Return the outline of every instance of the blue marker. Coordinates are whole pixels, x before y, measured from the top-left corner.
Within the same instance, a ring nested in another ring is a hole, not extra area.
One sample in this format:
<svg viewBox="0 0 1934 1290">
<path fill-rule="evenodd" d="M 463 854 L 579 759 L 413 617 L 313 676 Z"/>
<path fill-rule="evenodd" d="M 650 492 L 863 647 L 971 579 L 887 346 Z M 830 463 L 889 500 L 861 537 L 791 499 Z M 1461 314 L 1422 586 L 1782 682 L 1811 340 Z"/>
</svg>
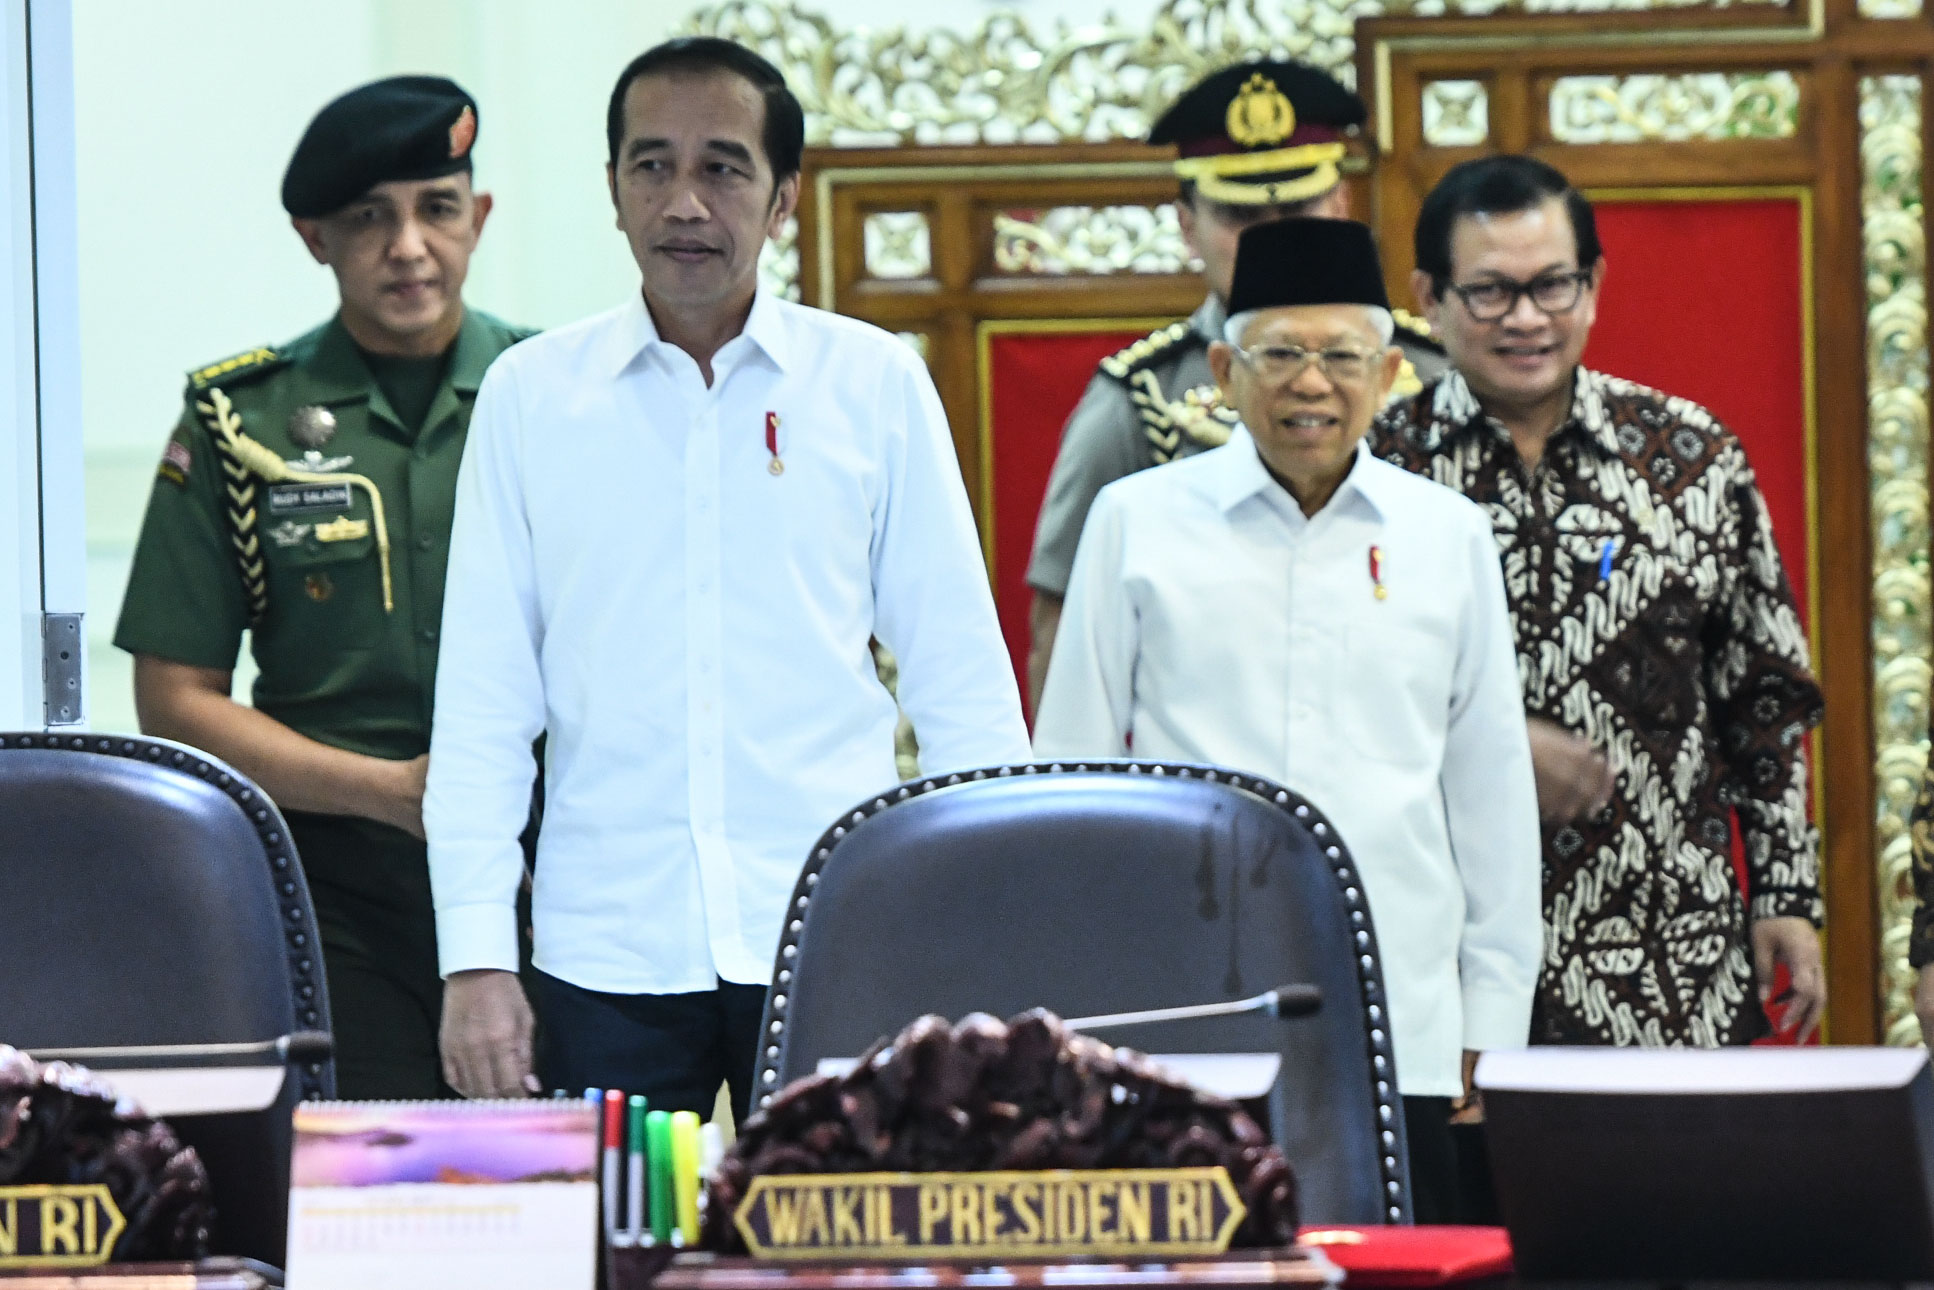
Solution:
<svg viewBox="0 0 1934 1290">
<path fill-rule="evenodd" d="M 1617 543 L 1616 538 L 1606 537 L 1603 542 L 1600 553 L 1598 577 L 1599 582 L 1603 583 L 1608 580 Z"/>
</svg>

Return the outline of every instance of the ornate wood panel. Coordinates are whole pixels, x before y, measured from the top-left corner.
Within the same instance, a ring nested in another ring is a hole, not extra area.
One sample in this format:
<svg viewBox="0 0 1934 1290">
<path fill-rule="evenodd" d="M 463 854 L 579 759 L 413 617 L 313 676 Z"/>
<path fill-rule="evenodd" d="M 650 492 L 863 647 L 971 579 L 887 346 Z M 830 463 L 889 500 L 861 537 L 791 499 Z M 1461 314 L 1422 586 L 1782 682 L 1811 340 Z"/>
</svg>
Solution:
<svg viewBox="0 0 1934 1290">
<path fill-rule="evenodd" d="M 1934 44 L 1925 19 L 1870 19 L 1850 0 L 1821 6 L 1585 18 L 1374 18 L 1359 25 L 1357 59 L 1380 143 L 1372 209 L 1394 289 L 1408 295 L 1412 228 L 1423 193 L 1455 162 L 1492 150 L 1530 153 L 1554 164 L 1590 193 L 1638 209 L 1685 202 L 1679 221 L 1697 221 L 1714 202 L 1790 201 L 1798 217 L 1797 262 L 1773 263 L 1721 245 L 1710 254 L 1742 257 L 1705 284 L 1709 299 L 1673 298 L 1683 266 L 1647 260 L 1642 242 L 1609 259 L 1607 302 L 1623 291 L 1650 292 L 1660 330 L 1685 332 L 1684 345 L 1754 343 L 1767 319 L 1733 312 L 1748 297 L 1764 303 L 1767 278 L 1797 273 L 1802 372 L 1734 373 L 1733 381 L 1784 383 L 1798 400 L 1804 433 L 1781 440 L 1738 426 L 1757 462 L 1795 453 L 1804 478 L 1804 534 L 1776 520 L 1784 552 L 1809 591 L 1809 620 L 1828 711 L 1816 742 L 1816 816 L 1822 828 L 1829 912 L 1830 1028 L 1842 1043 L 1913 1037 L 1904 989 L 1904 814 L 1926 753 L 1926 406 L 1918 81 Z M 1876 101 L 1906 92 L 1911 81 L 1915 107 Z M 1870 417 L 1870 398 L 1886 400 L 1884 417 Z"/>
<path fill-rule="evenodd" d="M 807 107 L 811 149 L 796 246 L 775 267 L 809 302 L 879 322 L 923 347 L 947 406 L 996 577 L 1010 581 L 1032 503 L 999 504 L 1014 457 L 1000 458 L 1003 399 L 1039 414 L 1066 389 L 994 390 L 1011 343 L 1045 334 L 1099 345 L 1134 321 L 1182 316 L 1201 296 L 1161 208 L 1173 192 L 1165 164 L 1130 144 L 1158 105 L 1210 68 L 1265 50 L 1310 60 L 1357 82 L 1373 109 L 1375 172 L 1352 180 L 1379 233 L 1397 300 L 1407 298 L 1411 223 L 1423 191 L 1455 161 L 1489 150 L 1527 151 L 1553 162 L 1600 200 L 1611 223 L 1636 231 L 1663 212 L 1712 223 L 1726 210 L 1789 242 L 1778 263 L 1735 267 L 1758 291 L 1751 319 L 1734 319 L 1723 273 L 1701 275 L 1712 300 L 1671 299 L 1659 318 L 1693 343 L 1768 358 L 1798 350 L 1800 371 L 1774 372 L 1789 428 L 1739 425 L 1757 459 L 1787 452 L 1801 475 L 1797 523 L 1775 520 L 1803 579 L 1829 716 L 1815 746 L 1828 890 L 1831 1036 L 1839 1042 L 1918 1039 L 1908 997 L 1905 817 L 1926 759 L 1929 623 L 1924 145 L 1934 26 L 1918 0 L 1166 0 L 1150 24 L 1034 32 L 1014 14 L 995 13 L 976 32 L 843 31 L 784 0 L 726 0 L 695 25 L 754 44 L 786 68 Z M 1639 284 L 1645 236 L 1619 250 L 1608 292 Z M 1766 324 L 1788 300 L 1791 327 Z M 1039 443 L 1016 455 L 1040 466 Z"/>
</svg>

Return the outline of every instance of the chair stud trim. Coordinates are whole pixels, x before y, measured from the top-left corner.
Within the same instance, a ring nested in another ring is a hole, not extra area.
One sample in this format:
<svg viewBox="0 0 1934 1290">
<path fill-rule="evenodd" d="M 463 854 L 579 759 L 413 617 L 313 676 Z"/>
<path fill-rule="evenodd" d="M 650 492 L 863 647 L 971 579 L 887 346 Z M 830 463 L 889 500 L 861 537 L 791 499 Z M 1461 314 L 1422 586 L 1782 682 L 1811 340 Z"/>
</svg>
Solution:
<svg viewBox="0 0 1934 1290">
<path fill-rule="evenodd" d="M 1110 773 L 1191 779 L 1199 775 L 1212 782 L 1225 775 L 1226 782 L 1290 813 L 1298 822 L 1308 824 L 1319 841 L 1335 836 L 1325 817 L 1298 794 L 1266 779 L 1178 763 L 1109 761 L 1068 767 L 1061 763 L 1031 763 L 985 768 L 965 774 L 973 782 L 1022 775 L 1066 773 Z M 796 887 L 794 907 L 798 912 L 782 936 L 775 963 L 775 980 L 780 987 L 792 984 L 792 970 L 821 870 L 840 841 L 871 817 L 944 786 L 933 778 L 903 783 L 890 797 L 880 796 L 844 817 L 818 840 Z M 1364 952 L 1357 958 L 1359 991 L 1369 1022 L 1369 1048 L 1375 1075 L 1375 1113 L 1385 1148 L 1394 1150 L 1395 1093 L 1387 1079 L 1393 1057 L 1390 1038 L 1381 1024 L 1381 981 L 1376 958 Z M 755 1085 L 764 1090 L 756 1101 L 761 1110 L 772 1103 L 787 1040 L 785 994 L 774 994 L 769 1001 L 770 1032 L 775 1041 L 766 1048 L 755 1069 Z M 1351 860 L 1338 839 L 1324 845 L 1324 853 L 1349 906 L 1359 951 L 1373 946 Z M 1405 1187 L 1393 1155 L 1385 1155 L 1380 1162 L 1391 1223 L 1403 1221 L 1406 1208 Z M 945 788 L 963 783 L 963 773 L 946 776 Z"/>
</svg>

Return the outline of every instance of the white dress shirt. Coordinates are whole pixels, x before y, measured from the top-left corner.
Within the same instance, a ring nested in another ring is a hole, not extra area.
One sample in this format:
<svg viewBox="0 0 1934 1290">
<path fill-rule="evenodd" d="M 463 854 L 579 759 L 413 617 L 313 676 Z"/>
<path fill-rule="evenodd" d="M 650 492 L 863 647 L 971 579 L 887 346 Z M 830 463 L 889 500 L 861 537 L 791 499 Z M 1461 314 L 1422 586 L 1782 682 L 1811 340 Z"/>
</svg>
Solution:
<svg viewBox="0 0 1934 1290">
<path fill-rule="evenodd" d="M 742 333 L 718 350 L 709 389 L 692 357 L 659 337 L 640 296 L 610 312 L 527 340 L 495 361 L 478 395 L 458 485 L 424 814 L 442 971 L 517 966 L 514 903 L 524 868 L 517 842 L 530 794 L 533 738 L 547 731 L 545 813 L 534 874 L 535 963 L 546 972 L 590 990 L 670 994 L 768 980 L 786 906 L 812 842 L 857 802 L 895 783 L 895 704 L 875 675 L 868 639 L 877 635 L 900 660 L 900 700 L 916 725 L 925 774 L 1027 759 L 1019 699 L 944 413 L 920 357 L 884 330 L 759 294 Z M 778 474 L 767 441 L 768 414 L 777 414 Z"/>
<path fill-rule="evenodd" d="M 1218 764 L 1275 779 L 1300 792 L 1333 821 L 1364 877 L 1388 989 L 1401 1092 L 1417 1097 L 1461 1094 L 1460 1050 L 1524 1046 L 1541 951 L 1540 831 L 1512 634 L 1491 526 L 1477 506 L 1454 492 L 1377 460 L 1361 449 L 1337 493 L 1311 518 L 1268 473 L 1244 429 L 1219 449 L 1122 479 L 1101 492 L 1083 531 L 1034 733 L 1037 758 L 1134 757 Z"/>
</svg>

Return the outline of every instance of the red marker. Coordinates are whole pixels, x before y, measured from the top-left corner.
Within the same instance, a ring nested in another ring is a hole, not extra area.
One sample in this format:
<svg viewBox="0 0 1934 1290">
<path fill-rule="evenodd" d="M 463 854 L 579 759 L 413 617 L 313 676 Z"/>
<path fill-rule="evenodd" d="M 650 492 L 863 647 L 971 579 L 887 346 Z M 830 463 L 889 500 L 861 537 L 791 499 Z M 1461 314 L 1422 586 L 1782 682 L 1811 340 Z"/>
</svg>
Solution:
<svg viewBox="0 0 1934 1290">
<path fill-rule="evenodd" d="M 605 1236 L 608 1243 L 618 1230 L 619 1181 L 624 1117 L 625 1095 L 621 1090 L 608 1089 L 604 1092 L 602 1112 L 602 1159 L 603 1211 Z"/>
</svg>

